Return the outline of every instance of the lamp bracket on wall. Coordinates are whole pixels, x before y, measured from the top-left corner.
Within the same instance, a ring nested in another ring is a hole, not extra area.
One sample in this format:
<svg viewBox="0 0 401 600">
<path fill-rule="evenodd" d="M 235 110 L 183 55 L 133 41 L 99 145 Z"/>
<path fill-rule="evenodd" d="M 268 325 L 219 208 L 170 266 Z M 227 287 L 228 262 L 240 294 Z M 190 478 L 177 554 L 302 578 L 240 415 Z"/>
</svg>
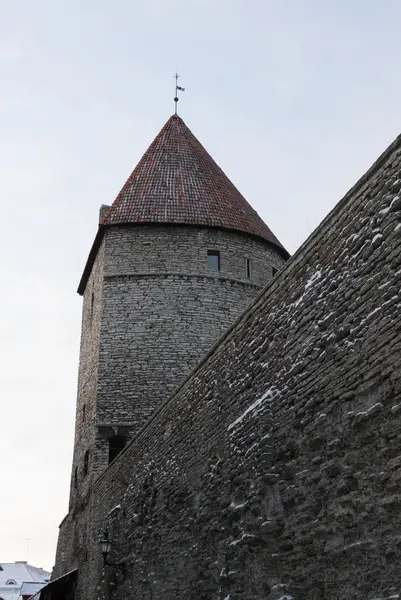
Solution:
<svg viewBox="0 0 401 600">
<path fill-rule="evenodd" d="M 103 556 L 104 566 L 112 567 L 122 572 L 124 576 L 126 572 L 126 567 L 125 563 L 112 563 L 107 560 L 109 554 L 112 546 L 112 542 L 109 536 L 108 529 L 104 533 L 103 537 L 100 541 L 101 550 Z"/>
</svg>

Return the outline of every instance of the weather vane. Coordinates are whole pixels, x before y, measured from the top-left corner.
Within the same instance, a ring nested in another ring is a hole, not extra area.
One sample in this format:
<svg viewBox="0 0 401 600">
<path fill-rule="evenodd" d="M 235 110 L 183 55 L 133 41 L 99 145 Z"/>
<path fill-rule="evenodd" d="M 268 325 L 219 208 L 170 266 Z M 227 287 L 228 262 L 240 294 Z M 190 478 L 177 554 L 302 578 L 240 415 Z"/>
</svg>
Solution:
<svg viewBox="0 0 401 600">
<path fill-rule="evenodd" d="M 177 72 L 174 76 L 176 80 L 175 93 L 174 101 L 175 103 L 175 113 L 177 116 L 177 105 L 179 100 L 178 95 L 178 91 L 180 91 L 185 92 L 185 88 L 178 86 L 178 79 L 180 76 Z"/>
</svg>

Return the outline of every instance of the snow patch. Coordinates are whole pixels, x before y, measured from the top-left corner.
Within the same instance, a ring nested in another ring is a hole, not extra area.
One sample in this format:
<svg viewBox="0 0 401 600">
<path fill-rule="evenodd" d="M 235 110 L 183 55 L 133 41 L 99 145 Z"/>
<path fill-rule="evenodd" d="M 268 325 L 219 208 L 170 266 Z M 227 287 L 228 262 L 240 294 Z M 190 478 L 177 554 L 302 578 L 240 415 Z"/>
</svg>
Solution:
<svg viewBox="0 0 401 600">
<path fill-rule="evenodd" d="M 236 544 L 243 542 L 241 541 L 253 539 L 255 538 L 255 536 L 251 534 L 243 533 L 241 537 L 241 538 L 234 540 L 229 544 L 232 545 L 238 545 Z"/>
<path fill-rule="evenodd" d="M 372 244 L 378 239 L 384 238 L 383 237 L 383 235 L 379 233 L 375 235 L 371 241 L 371 245 Z"/>
<path fill-rule="evenodd" d="M 235 510 L 243 507 L 248 503 L 246 502 L 237 504 L 233 501 L 232 503 L 231 501 L 230 508 L 231 508 Z"/>
<path fill-rule="evenodd" d="M 321 270 L 317 270 L 314 275 L 311 277 L 309 279 L 306 283 L 305 286 L 305 290 L 306 290 L 318 280 L 321 276 Z"/>
<path fill-rule="evenodd" d="M 281 584 L 277 584 L 272 587 L 272 591 L 278 591 L 279 593 L 283 593 L 284 591 L 284 595 L 280 596 L 281 597 L 277 599 L 280 600 L 294 600 L 293 596 L 287 593 L 285 593 L 284 588 L 288 587 L 284 584 L 279 583 Z"/>
<path fill-rule="evenodd" d="M 380 311 L 383 308 L 381 307 L 377 307 L 366 316 L 363 320 L 363 322 L 364 322 L 376 313 Z"/>
<path fill-rule="evenodd" d="M 302 302 L 305 295 L 305 293 L 303 293 L 298 300 L 297 300 L 291 305 L 289 306 L 294 306 L 296 307 Z"/>
<path fill-rule="evenodd" d="M 371 415 L 369 414 L 373 413 L 373 414 L 382 408 L 383 404 L 379 402 L 377 403 L 376 403 L 367 410 L 365 411 L 358 412 L 356 415 L 356 417 Z M 353 414 L 351 410 L 351 413 L 347 413 L 351 415 Z M 358 542 L 361 543 L 363 542 Z"/>
<path fill-rule="evenodd" d="M 242 422 L 245 417 L 251 412 L 258 408 L 263 404 L 265 400 L 271 401 L 273 398 L 273 389 L 271 388 L 265 392 L 262 397 L 256 400 L 233 422 L 228 426 L 228 430 L 230 430 L 237 425 Z"/>
<path fill-rule="evenodd" d="M 114 512 L 121 509 L 121 505 L 119 504 L 117 505 L 110 510 L 107 514 L 107 516 L 112 514 Z"/>
<path fill-rule="evenodd" d="M 297 307 L 303 300 L 305 296 L 305 295 L 309 289 L 317 280 L 321 278 L 322 275 L 321 270 L 317 270 L 307 281 L 305 284 L 303 294 L 295 301 L 291 304 L 290 304 L 288 308 L 293 307 Z"/>
</svg>

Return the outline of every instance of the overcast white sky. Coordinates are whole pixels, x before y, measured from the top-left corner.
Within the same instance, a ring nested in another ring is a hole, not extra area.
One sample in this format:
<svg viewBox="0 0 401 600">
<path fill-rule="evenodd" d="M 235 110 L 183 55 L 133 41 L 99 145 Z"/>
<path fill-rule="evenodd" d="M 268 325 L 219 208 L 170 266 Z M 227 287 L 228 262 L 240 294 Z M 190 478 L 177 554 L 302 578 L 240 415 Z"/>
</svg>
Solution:
<svg viewBox="0 0 401 600">
<path fill-rule="evenodd" d="M 0 381 L 0 562 L 28 559 L 37 566 L 52 568 L 59 523 L 66 513 L 72 450 L 80 324 L 81 299 L 75 292 L 96 229 L 98 206 L 111 203 L 134 166 L 173 110 L 173 74 L 178 68 L 185 91 L 179 106 L 183 119 L 287 248 L 292 253 L 401 130 L 401 2 L 397 0 L 15 0 L 0 0 L 0 206 L 1 210 Z"/>
</svg>

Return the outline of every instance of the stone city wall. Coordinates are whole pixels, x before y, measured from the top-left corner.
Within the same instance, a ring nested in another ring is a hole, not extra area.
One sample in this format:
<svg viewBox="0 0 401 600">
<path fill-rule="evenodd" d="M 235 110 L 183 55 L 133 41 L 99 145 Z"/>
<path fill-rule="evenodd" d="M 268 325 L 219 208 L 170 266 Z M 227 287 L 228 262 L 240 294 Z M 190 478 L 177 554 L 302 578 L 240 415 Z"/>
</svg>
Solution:
<svg viewBox="0 0 401 600">
<path fill-rule="evenodd" d="M 333 600 L 398 598 L 401 591 L 401 490 L 401 324 L 400 320 L 401 248 L 401 141 L 400 137 L 346 196 L 170 399 L 156 412 L 137 437 L 109 467 L 93 486 L 81 526 L 87 531 L 86 559 L 79 562 L 79 599 L 224 600 Z M 125 574 L 103 565 L 98 541 L 107 526 L 114 542 L 109 561 L 125 563 Z M 67 519 L 61 529 L 61 540 L 70 540 L 73 525 Z M 57 562 L 58 575 L 74 566 L 71 559 Z"/>
</svg>

